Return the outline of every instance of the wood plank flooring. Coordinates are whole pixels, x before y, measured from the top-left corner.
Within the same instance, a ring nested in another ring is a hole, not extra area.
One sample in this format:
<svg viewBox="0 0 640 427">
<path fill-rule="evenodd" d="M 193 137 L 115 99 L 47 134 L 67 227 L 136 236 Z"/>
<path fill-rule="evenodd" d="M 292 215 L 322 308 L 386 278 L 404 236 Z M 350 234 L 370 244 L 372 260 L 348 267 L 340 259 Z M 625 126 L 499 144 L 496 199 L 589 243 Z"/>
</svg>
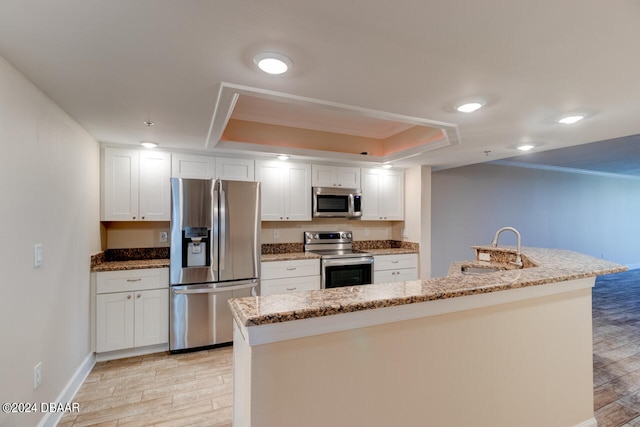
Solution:
<svg viewBox="0 0 640 427">
<path fill-rule="evenodd" d="M 82 426 L 119 427 L 124 426 L 147 426 L 170 427 L 177 426 L 230 427 L 232 415 L 232 346 L 215 349 L 173 355 L 161 353 L 112 361 L 97 363 L 74 399 L 80 406 L 80 414 L 66 414 L 57 427 Z"/>
<path fill-rule="evenodd" d="M 598 427 L 640 427 L 640 270 L 635 269 L 628 272 L 598 277 L 593 293 L 593 332 L 594 354 L 594 405 Z"/>
<path fill-rule="evenodd" d="M 99 363 L 94 368 L 74 399 L 80 406 L 80 414 L 66 414 L 58 427 L 85 426 L 116 427 L 127 426 L 175 426 L 230 427 L 232 415 L 232 347 L 226 347 L 197 352 L 174 355 L 163 353 Z M 594 405 L 598 427 L 640 427 L 640 269 L 598 278 L 593 294 L 594 390 Z"/>
</svg>

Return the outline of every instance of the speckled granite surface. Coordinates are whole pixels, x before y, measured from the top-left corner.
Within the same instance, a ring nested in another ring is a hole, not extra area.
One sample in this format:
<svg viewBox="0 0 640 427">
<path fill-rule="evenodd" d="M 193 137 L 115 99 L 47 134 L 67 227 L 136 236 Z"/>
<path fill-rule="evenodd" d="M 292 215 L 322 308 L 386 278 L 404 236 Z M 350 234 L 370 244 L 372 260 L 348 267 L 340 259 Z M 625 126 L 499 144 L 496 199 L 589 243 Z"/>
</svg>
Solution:
<svg viewBox="0 0 640 427">
<path fill-rule="evenodd" d="M 96 254 L 91 257 L 91 271 L 95 272 L 155 268 L 168 267 L 170 262 L 169 259 L 169 247 L 163 247 L 161 248 L 142 248 L 120 249 L 108 249 L 104 252 Z"/>
<path fill-rule="evenodd" d="M 150 260 L 141 260 L 119 261 L 106 262 L 95 266 L 91 268 L 91 272 L 100 272 L 111 271 L 128 270 L 141 269 L 158 268 L 169 267 L 170 261 L 169 259 L 152 259 Z"/>
<path fill-rule="evenodd" d="M 262 244 L 262 254 L 261 258 L 262 262 L 283 261 L 293 260 L 316 259 L 321 257 L 318 255 L 305 253 L 303 244 L 291 243 L 286 243 L 282 244 Z M 398 254 L 419 253 L 419 247 L 418 243 L 395 241 L 391 240 L 376 240 L 372 241 L 359 241 L 353 242 L 353 248 L 357 250 L 365 251 L 374 255 L 391 255 Z"/>
<path fill-rule="evenodd" d="M 565 281 L 624 271 L 628 267 L 597 258 L 565 250 L 534 248 L 523 248 L 522 252 L 536 267 L 508 270 L 477 275 L 464 275 L 460 272 L 439 278 L 383 284 L 348 287 L 260 297 L 248 297 L 230 300 L 229 305 L 235 318 L 239 323 L 248 327 L 337 314 L 465 296 Z M 478 261 L 463 261 L 455 264 L 461 265 Z"/>
<path fill-rule="evenodd" d="M 261 261 L 264 262 L 281 261 L 296 260 L 315 259 L 319 259 L 320 255 L 309 253 L 301 252 L 294 252 L 271 254 L 261 254 Z"/>
</svg>

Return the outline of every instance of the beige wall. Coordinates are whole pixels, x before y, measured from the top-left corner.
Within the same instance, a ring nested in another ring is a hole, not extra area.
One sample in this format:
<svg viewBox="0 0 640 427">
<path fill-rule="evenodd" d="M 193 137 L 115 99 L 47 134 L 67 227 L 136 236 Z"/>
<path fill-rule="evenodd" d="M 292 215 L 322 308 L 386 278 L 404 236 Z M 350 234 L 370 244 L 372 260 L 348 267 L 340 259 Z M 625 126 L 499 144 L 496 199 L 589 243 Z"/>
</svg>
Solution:
<svg viewBox="0 0 640 427">
<path fill-rule="evenodd" d="M 236 383 L 238 393 L 251 392 L 237 395 L 237 426 L 386 426 L 421 427 L 425 426 L 524 427 L 593 425 L 593 404 L 591 314 L 591 288 L 464 311 L 248 347 L 237 335 L 238 355 L 234 360 L 241 372 Z"/>
<path fill-rule="evenodd" d="M 89 307 L 90 289 L 90 254 L 100 251 L 99 204 L 99 145 L 89 134 L 3 58 L 0 58 L 0 144 L 2 151 L 0 163 L 0 193 L 3 199 L 0 214 L 0 288 L 3 296 L 0 300 L 0 402 L 55 402 L 78 368 L 85 365 L 90 355 Z M 36 426 L 43 414 L 0 414 L 0 426 Z M 34 244 L 43 244 L 44 263 L 37 269 L 34 265 Z M 33 389 L 34 365 L 42 362 L 42 382 L 39 388 Z"/>
<path fill-rule="evenodd" d="M 431 277 L 431 269 L 430 265 L 431 253 L 431 167 L 427 166 L 418 166 L 405 170 L 405 221 L 404 225 L 406 236 L 402 240 L 419 243 L 420 247 L 419 262 L 419 277 L 425 279 Z"/>
<path fill-rule="evenodd" d="M 404 222 L 392 221 L 371 221 L 351 220 L 336 218 L 316 218 L 312 221 L 302 221 L 298 222 L 280 221 L 268 221 L 262 222 L 262 243 L 303 243 L 303 231 L 353 231 L 353 240 L 402 240 L 402 233 L 404 226 Z"/>
<path fill-rule="evenodd" d="M 126 222 L 117 222 L 104 222 L 102 225 L 105 231 L 103 237 L 103 249 L 149 248 L 158 247 L 169 247 L 171 242 L 160 242 L 160 232 L 166 232 L 170 235 L 170 222 Z"/>
</svg>

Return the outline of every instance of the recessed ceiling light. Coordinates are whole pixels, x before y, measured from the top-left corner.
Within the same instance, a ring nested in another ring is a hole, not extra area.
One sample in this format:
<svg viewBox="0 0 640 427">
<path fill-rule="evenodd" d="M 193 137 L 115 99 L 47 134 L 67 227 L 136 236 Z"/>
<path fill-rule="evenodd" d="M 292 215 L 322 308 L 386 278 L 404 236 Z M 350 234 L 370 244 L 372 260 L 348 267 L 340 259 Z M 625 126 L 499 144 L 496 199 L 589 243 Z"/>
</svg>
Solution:
<svg viewBox="0 0 640 427">
<path fill-rule="evenodd" d="M 143 122 L 147 127 L 151 127 L 151 126 L 155 125 L 155 122 L 154 122 L 150 120 L 147 120 Z"/>
<path fill-rule="evenodd" d="M 392 166 L 392 164 L 388 163 L 384 163 L 386 164 L 382 164 L 381 167 L 387 169 L 391 168 Z"/>
<path fill-rule="evenodd" d="M 281 154 L 283 155 L 279 155 L 276 157 L 280 160 L 284 161 L 289 159 L 290 157 L 287 155 Z"/>
<path fill-rule="evenodd" d="M 569 116 L 564 116 L 557 120 L 558 123 L 567 124 L 573 124 L 581 120 L 586 116 L 582 115 L 571 115 Z"/>
<path fill-rule="evenodd" d="M 292 65 L 292 60 L 285 55 L 274 52 L 266 52 L 258 54 L 254 58 L 254 63 L 257 65 L 259 69 L 269 74 L 279 75 L 287 72 Z"/>
<path fill-rule="evenodd" d="M 465 113 L 470 113 L 476 111 L 481 108 L 482 108 L 484 104 L 479 102 L 470 102 L 458 106 L 456 109 L 457 111 Z"/>
<path fill-rule="evenodd" d="M 533 145 L 528 144 L 524 144 L 517 147 L 517 149 L 521 151 L 528 151 L 536 147 Z"/>
<path fill-rule="evenodd" d="M 155 148 L 159 145 L 157 143 L 150 141 L 143 141 L 140 143 L 143 147 L 151 149 L 151 148 Z"/>
</svg>

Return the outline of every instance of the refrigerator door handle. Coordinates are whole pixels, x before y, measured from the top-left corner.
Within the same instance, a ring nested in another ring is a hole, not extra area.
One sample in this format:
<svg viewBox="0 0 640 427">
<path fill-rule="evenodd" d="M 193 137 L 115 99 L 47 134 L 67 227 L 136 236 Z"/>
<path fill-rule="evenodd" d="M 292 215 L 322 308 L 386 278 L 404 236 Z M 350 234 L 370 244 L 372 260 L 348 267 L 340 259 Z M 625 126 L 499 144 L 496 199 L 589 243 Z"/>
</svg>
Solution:
<svg viewBox="0 0 640 427">
<path fill-rule="evenodd" d="M 226 237 L 227 231 L 226 229 L 228 220 L 227 216 L 226 203 L 226 194 L 221 184 L 219 188 L 220 206 L 220 227 L 219 260 L 219 267 L 220 271 L 224 270 L 225 266 L 225 260 L 227 241 Z"/>
<path fill-rule="evenodd" d="M 178 295 L 181 294 L 212 294 L 245 289 L 253 288 L 258 285 L 255 283 L 246 284 L 224 287 L 211 288 L 193 289 L 186 289 L 172 290 L 174 294 Z"/>
<path fill-rule="evenodd" d="M 211 211 L 212 215 L 212 225 L 213 231 L 211 257 L 211 265 L 214 272 L 214 279 L 215 281 L 219 280 L 219 270 L 218 266 L 219 252 L 219 213 L 218 209 L 219 191 L 219 181 L 214 181 L 212 188 L 212 207 Z"/>
</svg>

